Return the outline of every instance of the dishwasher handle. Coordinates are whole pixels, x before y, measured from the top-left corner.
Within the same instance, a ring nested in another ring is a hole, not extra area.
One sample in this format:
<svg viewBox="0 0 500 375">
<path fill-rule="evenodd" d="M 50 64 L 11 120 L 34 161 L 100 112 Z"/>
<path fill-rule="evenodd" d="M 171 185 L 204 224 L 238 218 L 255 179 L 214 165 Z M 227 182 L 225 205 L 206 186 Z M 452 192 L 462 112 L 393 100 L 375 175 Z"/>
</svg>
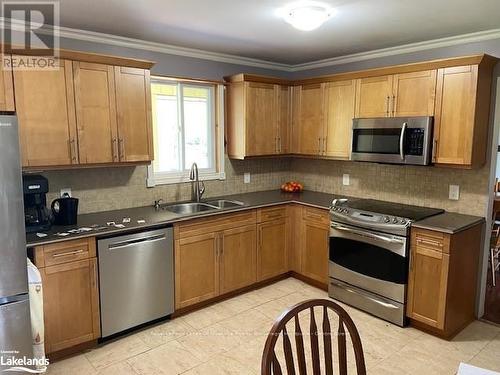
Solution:
<svg viewBox="0 0 500 375">
<path fill-rule="evenodd" d="M 108 247 L 110 250 L 113 249 L 125 248 L 126 247 L 132 246 L 143 243 L 149 243 L 158 241 L 162 240 L 166 240 L 166 238 L 165 234 L 161 234 L 152 236 L 148 237 L 140 238 L 135 238 L 119 242 L 111 243 Z"/>
</svg>

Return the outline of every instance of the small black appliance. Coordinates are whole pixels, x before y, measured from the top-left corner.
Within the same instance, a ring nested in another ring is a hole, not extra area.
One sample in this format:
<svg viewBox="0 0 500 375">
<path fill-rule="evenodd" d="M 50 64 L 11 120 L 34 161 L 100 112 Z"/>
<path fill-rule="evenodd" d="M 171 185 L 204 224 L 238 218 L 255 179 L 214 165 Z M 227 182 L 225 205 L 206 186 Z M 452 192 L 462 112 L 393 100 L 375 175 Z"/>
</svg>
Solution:
<svg viewBox="0 0 500 375">
<path fill-rule="evenodd" d="M 23 181 L 24 206 L 25 222 L 26 232 L 29 233 L 49 230 L 51 226 L 51 214 L 46 205 L 46 196 L 49 186 L 48 181 L 45 177 L 38 175 L 23 175 L 22 179 Z"/>
</svg>

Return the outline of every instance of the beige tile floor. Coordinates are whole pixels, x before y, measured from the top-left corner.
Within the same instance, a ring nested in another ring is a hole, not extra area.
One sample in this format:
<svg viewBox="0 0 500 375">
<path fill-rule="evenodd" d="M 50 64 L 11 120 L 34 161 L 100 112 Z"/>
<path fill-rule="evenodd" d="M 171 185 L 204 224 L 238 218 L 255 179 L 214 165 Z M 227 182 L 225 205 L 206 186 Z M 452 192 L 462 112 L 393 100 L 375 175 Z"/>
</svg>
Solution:
<svg viewBox="0 0 500 375">
<path fill-rule="evenodd" d="M 131 375 L 202 374 L 206 375 L 233 374 L 259 374 L 262 351 L 266 335 L 275 319 L 284 309 L 298 302 L 313 298 L 327 298 L 327 293 L 294 279 L 290 278 L 178 318 L 135 333 L 82 354 L 51 364 L 48 371 L 49 375 L 70 375 L 102 374 Z M 363 345 L 368 374 L 380 375 L 429 374 L 455 374 L 461 361 L 500 372 L 500 328 L 478 321 L 472 323 L 451 342 L 444 341 L 411 328 L 400 328 L 352 308 L 344 306 L 353 319 L 360 333 Z M 350 368 L 352 356 L 350 352 L 349 357 Z M 305 323 L 309 316 L 303 316 Z"/>
</svg>

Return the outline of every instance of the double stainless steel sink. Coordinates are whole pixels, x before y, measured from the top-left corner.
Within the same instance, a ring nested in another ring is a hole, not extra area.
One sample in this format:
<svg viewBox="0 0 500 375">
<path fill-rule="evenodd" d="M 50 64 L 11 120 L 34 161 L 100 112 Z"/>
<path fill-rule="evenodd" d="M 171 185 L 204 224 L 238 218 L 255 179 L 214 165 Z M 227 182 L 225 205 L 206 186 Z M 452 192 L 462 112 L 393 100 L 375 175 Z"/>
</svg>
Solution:
<svg viewBox="0 0 500 375">
<path fill-rule="evenodd" d="M 160 208 L 178 214 L 191 214 L 198 213 L 215 210 L 221 210 L 244 206 L 245 204 L 242 202 L 231 200 L 219 199 L 221 200 L 217 200 L 202 202 L 188 202 L 169 205 L 165 205 Z"/>
</svg>

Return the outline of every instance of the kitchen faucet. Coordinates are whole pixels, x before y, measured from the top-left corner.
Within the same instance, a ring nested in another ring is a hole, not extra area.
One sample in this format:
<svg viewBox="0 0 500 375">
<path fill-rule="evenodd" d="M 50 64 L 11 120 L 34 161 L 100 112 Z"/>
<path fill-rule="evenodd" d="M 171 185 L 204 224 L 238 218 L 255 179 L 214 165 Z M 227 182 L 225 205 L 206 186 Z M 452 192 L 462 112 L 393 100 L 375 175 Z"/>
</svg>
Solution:
<svg viewBox="0 0 500 375">
<path fill-rule="evenodd" d="M 192 201 L 200 202 L 202 196 L 205 191 L 205 186 L 203 182 L 199 180 L 199 176 L 198 167 L 196 163 L 193 163 L 191 167 L 190 173 L 191 187 L 192 192 L 191 197 Z"/>
</svg>

